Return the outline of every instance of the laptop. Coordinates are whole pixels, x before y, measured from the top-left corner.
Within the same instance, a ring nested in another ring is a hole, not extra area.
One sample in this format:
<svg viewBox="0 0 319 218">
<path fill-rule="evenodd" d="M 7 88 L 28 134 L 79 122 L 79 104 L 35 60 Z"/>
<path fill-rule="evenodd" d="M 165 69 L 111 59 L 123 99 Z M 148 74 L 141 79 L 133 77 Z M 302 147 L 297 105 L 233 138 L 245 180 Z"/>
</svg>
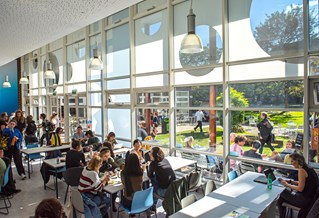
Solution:
<svg viewBox="0 0 319 218">
<path fill-rule="evenodd" d="M 272 169 L 266 169 L 265 171 L 264 169 L 264 174 L 266 175 L 262 175 L 253 180 L 255 182 L 261 183 L 263 184 L 267 184 L 268 182 L 268 175 L 270 174 L 272 180 L 272 184 L 278 186 L 283 186 L 279 180 L 279 178 L 278 180 L 274 174 Z"/>
</svg>

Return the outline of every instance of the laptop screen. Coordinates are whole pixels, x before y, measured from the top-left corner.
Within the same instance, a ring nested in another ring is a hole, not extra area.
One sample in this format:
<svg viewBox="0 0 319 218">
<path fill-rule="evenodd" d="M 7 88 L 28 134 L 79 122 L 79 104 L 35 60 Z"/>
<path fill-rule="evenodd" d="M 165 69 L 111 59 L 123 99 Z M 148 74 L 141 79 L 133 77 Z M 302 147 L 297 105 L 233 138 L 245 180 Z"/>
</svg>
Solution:
<svg viewBox="0 0 319 218">
<path fill-rule="evenodd" d="M 270 174 L 272 181 L 276 180 L 276 178 L 273 172 L 273 169 L 269 168 L 269 169 L 264 170 L 264 173 L 267 179 L 268 179 L 268 175 Z"/>
</svg>

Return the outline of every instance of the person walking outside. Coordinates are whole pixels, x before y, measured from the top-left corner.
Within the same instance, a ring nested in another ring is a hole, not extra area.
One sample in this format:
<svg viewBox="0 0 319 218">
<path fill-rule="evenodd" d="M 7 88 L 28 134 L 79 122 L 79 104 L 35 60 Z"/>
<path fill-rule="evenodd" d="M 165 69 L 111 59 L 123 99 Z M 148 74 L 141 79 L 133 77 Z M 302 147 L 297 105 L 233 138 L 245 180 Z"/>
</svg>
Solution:
<svg viewBox="0 0 319 218">
<path fill-rule="evenodd" d="M 260 133 L 259 132 L 259 137 L 261 144 L 261 146 L 259 150 L 259 152 L 261 155 L 263 151 L 263 147 L 265 143 L 268 145 L 272 152 L 273 151 L 275 150 L 271 144 L 271 138 L 273 127 L 271 123 L 267 113 L 265 112 L 261 112 L 261 117 L 262 121 L 261 122 L 257 124 L 257 127 Z"/>
<path fill-rule="evenodd" d="M 196 131 L 198 127 L 200 128 L 200 132 L 203 132 L 202 127 L 202 123 L 204 116 L 204 112 L 203 114 L 202 110 L 198 110 L 195 114 L 195 116 L 197 123 L 196 128 L 195 126 L 194 131 Z"/>
</svg>

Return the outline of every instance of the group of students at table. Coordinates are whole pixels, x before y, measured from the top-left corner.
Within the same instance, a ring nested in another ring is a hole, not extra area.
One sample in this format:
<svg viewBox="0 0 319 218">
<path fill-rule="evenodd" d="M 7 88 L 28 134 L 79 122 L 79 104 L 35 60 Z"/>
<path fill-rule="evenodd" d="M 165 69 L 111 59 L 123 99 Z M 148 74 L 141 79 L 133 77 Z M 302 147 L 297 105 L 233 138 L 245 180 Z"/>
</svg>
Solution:
<svg viewBox="0 0 319 218">
<path fill-rule="evenodd" d="M 114 204 L 117 196 L 117 194 L 111 195 L 111 199 L 103 192 L 103 187 L 107 185 L 111 177 L 120 173 L 121 181 L 124 186 L 124 190 L 122 202 L 123 206 L 130 209 L 134 193 L 143 189 L 143 179 L 144 171 L 147 170 L 148 177 L 151 179 L 152 186 L 154 187 L 154 192 L 160 196 L 164 196 L 165 191 L 170 183 L 176 179 L 174 172 L 167 159 L 165 159 L 163 151 L 157 147 L 153 147 L 149 153 L 150 162 L 145 162 L 143 152 L 141 151 L 142 145 L 140 140 L 136 139 L 133 143 L 133 149 L 126 154 L 125 163 L 121 165 L 115 161 L 116 157 L 113 152 L 114 145 L 108 141 L 105 141 L 99 151 L 95 152 L 90 161 L 86 164 L 84 155 L 82 151 L 82 145 L 79 140 L 74 140 L 72 143 L 72 150 L 68 151 L 66 155 L 66 168 L 77 167 L 81 166 L 84 167 L 78 188 L 84 200 L 85 210 L 86 217 L 99 217 L 102 213 L 102 217 L 107 216 L 107 210 L 111 201 L 113 206 L 112 211 L 117 211 Z M 103 204 L 107 205 L 101 209 L 97 207 Z M 120 172 L 116 171 L 121 170 Z"/>
<path fill-rule="evenodd" d="M 292 205 L 303 209 L 298 214 L 298 218 L 306 217 L 308 212 L 311 208 L 315 201 L 315 197 L 318 186 L 318 176 L 314 170 L 307 165 L 305 159 L 301 153 L 297 152 L 294 148 L 294 142 L 289 140 L 286 144 L 286 148 L 280 153 L 273 152 L 271 159 L 279 162 L 283 162 L 292 165 L 297 171 L 296 180 L 286 180 L 282 179 L 280 183 L 286 187 L 286 188 L 281 194 L 277 202 L 277 204 L 281 218 L 285 217 L 286 212 L 286 208 L 282 205 L 284 201 Z M 262 159 L 262 155 L 257 152 L 261 145 L 260 141 L 253 141 L 251 150 L 244 152 L 242 148 L 246 141 L 246 136 L 234 136 L 234 142 L 231 146 L 230 151 L 238 153 L 236 155 Z M 238 163 L 236 160 L 230 160 L 230 167 L 235 171 Z M 257 164 L 253 164 L 257 172 L 262 172 L 263 167 Z"/>
</svg>

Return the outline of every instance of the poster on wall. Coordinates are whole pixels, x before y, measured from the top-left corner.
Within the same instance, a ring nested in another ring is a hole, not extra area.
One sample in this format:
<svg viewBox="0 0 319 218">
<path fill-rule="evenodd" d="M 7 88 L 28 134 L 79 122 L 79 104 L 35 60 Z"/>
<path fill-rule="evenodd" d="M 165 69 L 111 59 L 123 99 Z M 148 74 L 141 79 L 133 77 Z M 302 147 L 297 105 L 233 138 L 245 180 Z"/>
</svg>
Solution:
<svg viewBox="0 0 319 218">
<path fill-rule="evenodd" d="M 312 148 L 316 155 L 317 153 L 318 154 L 318 140 L 319 132 L 319 128 L 313 128 L 312 131 L 312 137 L 311 141 L 312 145 Z M 319 162 L 318 155 L 317 155 L 317 162 Z"/>
</svg>

